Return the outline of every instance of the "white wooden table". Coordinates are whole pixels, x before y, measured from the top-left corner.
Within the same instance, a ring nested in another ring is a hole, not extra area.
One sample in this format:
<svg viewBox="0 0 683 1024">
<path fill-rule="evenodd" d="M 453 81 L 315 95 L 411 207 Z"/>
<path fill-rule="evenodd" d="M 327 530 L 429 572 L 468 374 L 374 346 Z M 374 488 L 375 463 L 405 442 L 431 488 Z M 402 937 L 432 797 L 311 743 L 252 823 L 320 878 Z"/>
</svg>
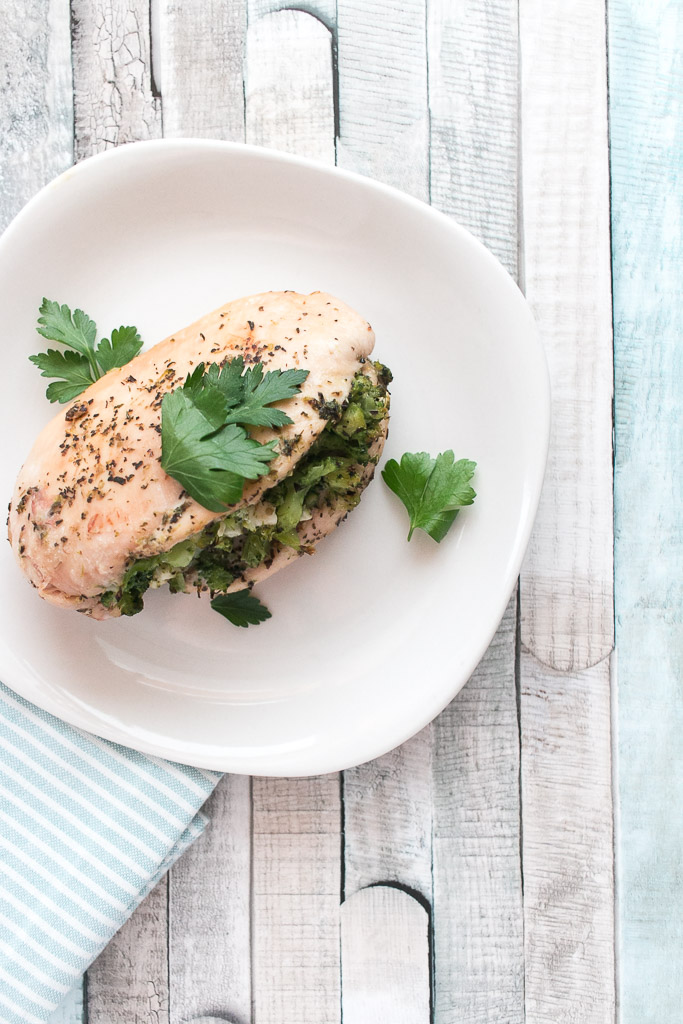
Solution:
<svg viewBox="0 0 683 1024">
<path fill-rule="evenodd" d="M 373 176 L 431 203 L 475 232 L 522 285 L 537 316 L 550 363 L 554 396 L 553 437 L 545 490 L 522 577 L 491 648 L 470 682 L 438 720 L 401 748 L 371 763 L 338 775 L 301 780 L 225 777 L 207 806 L 212 825 L 117 935 L 56 1019 L 65 1024 L 177 1024 L 209 1016 L 239 1024 L 341 1024 L 452 1024 L 605 1024 L 615 1017 L 615 928 L 610 678 L 614 642 L 612 436 L 612 325 L 605 1 L 595 0 L 309 0 L 290 10 L 277 0 L 151 0 L 66 0 L 4 0 L 0 17 L 2 168 L 0 219 L 5 223 L 42 184 L 77 160 L 110 146 L 160 136 L 208 136 L 281 148 Z M 642 1013 L 622 978 L 622 1021 L 675 1024 L 676 991 L 664 979 Z M 615 32 L 623 31 L 636 0 L 614 0 Z M 665 900 L 655 881 L 648 890 L 656 917 Z M 624 82 L 629 75 L 617 35 L 612 42 Z M 669 942 L 657 964 L 674 955 Z"/>
</svg>

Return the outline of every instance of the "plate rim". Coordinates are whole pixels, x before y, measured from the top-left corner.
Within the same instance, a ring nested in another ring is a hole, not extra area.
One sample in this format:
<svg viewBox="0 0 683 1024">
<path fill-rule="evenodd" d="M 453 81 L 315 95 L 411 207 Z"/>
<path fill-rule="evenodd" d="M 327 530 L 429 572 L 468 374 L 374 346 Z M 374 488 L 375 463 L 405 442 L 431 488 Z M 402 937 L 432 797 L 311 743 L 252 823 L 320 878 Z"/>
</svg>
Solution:
<svg viewBox="0 0 683 1024">
<path fill-rule="evenodd" d="M 474 246 L 499 283 L 515 296 L 514 301 L 522 304 L 529 316 L 528 353 L 536 364 L 538 389 L 535 397 L 538 419 L 538 457 L 533 467 L 528 510 L 521 529 L 517 531 L 500 589 L 492 628 L 484 633 L 485 639 L 464 663 L 453 685 L 438 691 L 438 699 L 425 702 L 423 713 L 402 726 L 383 734 L 384 740 L 380 744 L 364 741 L 348 761 L 335 754 L 331 757 L 317 744 L 298 754 L 303 761 L 312 757 L 314 763 L 305 766 L 283 762 L 283 754 L 271 754 L 259 758 L 260 764 L 250 766 L 248 757 L 217 753 L 215 747 L 188 750 L 175 739 L 166 743 L 135 736 L 107 721 L 93 721 L 91 714 L 74 703 L 64 704 L 56 691 L 48 690 L 37 695 L 31 691 L 30 677 L 3 680 L 7 686 L 27 700 L 71 725 L 105 739 L 144 753 L 207 770 L 257 776 L 300 777 L 338 772 L 374 759 L 401 745 L 435 719 L 465 685 L 485 654 L 499 626 L 519 575 L 536 517 L 547 464 L 551 424 L 551 392 L 548 362 L 534 315 L 519 286 L 495 256 L 470 231 L 449 215 L 399 189 L 355 172 L 270 148 L 229 141 L 189 137 L 178 137 L 132 142 L 108 149 L 69 167 L 47 183 L 19 210 L 0 236 L 0 255 L 11 244 L 26 218 L 44 203 L 60 182 L 90 172 L 95 165 L 122 159 L 144 159 L 144 153 L 175 150 L 214 151 L 234 156 L 241 155 L 316 172 L 325 178 L 346 180 L 370 193 L 390 198 L 451 232 L 468 246 Z"/>
</svg>

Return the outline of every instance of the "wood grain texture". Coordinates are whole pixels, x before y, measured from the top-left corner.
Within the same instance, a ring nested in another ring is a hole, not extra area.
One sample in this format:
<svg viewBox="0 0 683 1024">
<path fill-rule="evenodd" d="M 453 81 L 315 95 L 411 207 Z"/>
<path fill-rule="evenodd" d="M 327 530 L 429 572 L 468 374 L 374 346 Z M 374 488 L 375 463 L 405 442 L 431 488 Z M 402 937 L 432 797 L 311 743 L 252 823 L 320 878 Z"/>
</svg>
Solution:
<svg viewBox="0 0 683 1024">
<path fill-rule="evenodd" d="M 548 356 L 553 394 L 553 424 L 547 474 L 535 527 L 521 577 L 521 620 L 523 644 L 543 663 L 558 670 L 580 671 L 603 660 L 613 648 L 612 417 L 612 350 L 606 85 L 605 4 L 594 0 L 571 0 L 559 6 L 539 0 L 520 0 L 520 19 L 524 252 L 526 293 L 536 317 Z"/>
<path fill-rule="evenodd" d="M 123 1024 L 168 1024 L 169 1018 L 168 1012 L 167 903 L 167 877 L 164 877 L 140 905 L 89 969 L 87 977 L 87 1024 L 111 1024 L 113 1014 Z"/>
<path fill-rule="evenodd" d="M 253 779 L 252 900 L 252 953 L 253 1024 L 340 1024 L 340 997 L 339 907 L 341 884 L 341 806 L 338 774 L 307 779 Z M 246 119 L 248 142 L 277 147 L 329 162 L 334 160 L 334 127 L 331 46 L 330 35 L 320 22 L 303 13 L 284 11 L 253 21 L 250 11 L 247 46 Z"/>
<path fill-rule="evenodd" d="M 334 113 L 332 67 L 332 46 L 330 32 L 318 19 L 297 11 L 283 10 L 250 22 L 247 34 L 247 56 L 245 86 L 246 102 L 246 137 L 248 141 L 330 163 L 334 161 Z"/>
<path fill-rule="evenodd" d="M 4 5 L 0 18 L 0 66 L 3 70 L 0 88 L 0 232 L 27 201 L 55 176 L 67 169 L 73 163 L 73 113 L 70 24 L 70 6 L 68 0 L 28 0 L 24 3 Z M 50 1019 L 50 1024 L 81 1024 L 83 1017 L 83 985 L 78 984 Z"/>
<path fill-rule="evenodd" d="M 426 48 L 426 15 L 425 0 L 408 0 L 392 6 L 390 19 L 385 5 L 377 0 L 337 0 L 339 99 L 339 137 L 337 147 L 338 165 L 374 177 L 423 199 L 428 199 L 428 134 Z"/>
<path fill-rule="evenodd" d="M 610 659 L 577 675 L 558 674 L 540 665 L 532 655 L 521 654 L 521 703 L 524 899 L 524 920 L 526 951 L 526 1022 L 532 1024 L 609 1024 L 614 1020 L 615 997 L 614 964 L 613 862 L 610 763 Z"/>
<path fill-rule="evenodd" d="M 157 86 L 163 94 L 162 115 L 164 137 L 181 136 L 202 137 L 244 141 L 244 103 L 243 70 L 246 36 L 246 0 L 205 0 L 201 3 L 188 3 L 181 0 L 159 0 L 159 38 L 155 39 L 154 64 Z"/>
<path fill-rule="evenodd" d="M 336 159 L 339 166 L 369 174 L 422 199 L 428 199 L 426 26 L 425 3 L 413 2 L 392 13 L 392 28 L 388 31 L 380 4 L 343 0 L 338 3 L 340 135 Z M 412 740 L 383 757 L 343 773 L 344 812 L 344 873 L 346 897 L 373 883 L 392 881 L 419 893 L 431 902 L 431 727 Z"/>
<path fill-rule="evenodd" d="M 210 820 L 205 832 L 172 868 L 169 877 L 169 958 L 170 1024 L 178 1024 L 205 1015 L 228 1015 L 235 1024 L 248 1024 L 251 1018 L 250 932 L 251 846 L 251 786 L 248 777 L 224 776 L 203 809 Z"/>
<path fill-rule="evenodd" d="M 229 1016 L 237 1024 L 247 1024 L 251 1019 L 250 901 L 251 895 L 251 788 L 248 778 L 225 776 L 205 807 L 210 823 L 201 838 L 171 870 L 169 877 L 169 930 L 168 939 L 171 1024 L 177 1024 L 205 1015 Z M 246 42 L 246 4 L 241 0 L 228 3 L 181 3 L 174 0 L 160 0 L 154 52 L 155 68 L 160 70 L 158 84 L 163 92 L 162 115 L 164 135 L 216 137 L 240 141 L 244 139 L 243 59 Z"/>
<path fill-rule="evenodd" d="M 517 28 L 518 6 L 516 0 L 430 0 L 428 5 L 429 73 L 429 98 L 431 117 L 430 177 L 432 203 L 443 212 L 453 215 L 497 256 L 515 279 L 518 274 L 518 33 Z"/>
<path fill-rule="evenodd" d="M 373 761 L 343 773 L 344 825 L 344 892 L 346 899 L 364 887 L 383 881 L 399 883 L 405 888 L 413 890 L 430 902 L 432 893 L 432 787 L 431 783 L 432 749 L 431 727 L 427 727 L 417 736 L 393 751 Z"/>
<path fill-rule="evenodd" d="M 137 0 L 72 0 L 75 154 L 79 159 L 119 144 L 157 137 L 161 130 L 160 104 L 152 94 L 151 84 L 149 3 Z M 167 886 L 165 877 L 143 902 L 87 972 L 86 1018 L 90 1024 L 110 1024 L 113 1008 L 122 1022 L 140 1024 L 168 1024 Z"/>
<path fill-rule="evenodd" d="M 577 0 L 552 8 L 534 0 L 520 0 L 523 247 L 526 293 L 537 318 L 548 356 L 554 405 L 548 469 L 537 520 L 521 578 L 521 716 L 526 1019 L 531 1024 L 573 1022 L 605 1024 L 614 1018 L 614 950 L 609 656 L 613 639 L 612 576 L 611 412 L 612 376 L 606 116 L 605 12 L 603 5 Z"/>
<path fill-rule="evenodd" d="M 448 709 L 434 722 L 434 926 L 435 1020 L 438 1024 L 487 1024 L 491 1021 L 522 1022 L 524 961 L 520 856 L 519 738 L 515 678 L 516 601 L 513 597 L 491 647 L 475 674 Z M 428 30 L 429 91 L 431 115 L 431 203 L 471 227 L 515 275 L 517 271 L 518 62 L 516 4 L 511 1 L 458 0 L 454 3 L 430 0 Z"/>
<path fill-rule="evenodd" d="M 619 999 L 621 1024 L 653 1024 L 680 1019 L 683 1002 L 683 771 L 683 703 L 680 696 L 683 673 L 683 439 L 681 405 L 683 390 L 683 243 L 680 232 L 683 221 L 683 10 L 671 0 L 641 4 L 628 0 L 611 0 L 609 7 L 609 41 L 615 361 L 615 513 L 617 680 L 616 726 L 619 807 L 617 840 Z"/>
<path fill-rule="evenodd" d="M 19 210 L 42 186 L 71 165 L 73 159 L 71 54 L 68 0 L 28 0 L 24 3 L 4 5 L 1 17 L 0 46 L 0 66 L 3 70 L 0 88 L 0 230 L 4 228 Z"/>
<path fill-rule="evenodd" d="M 388 886 L 374 886 L 360 890 L 343 903 L 341 910 L 342 986 L 342 1011 L 344 1024 L 428 1024 L 430 1017 L 429 919 L 425 907 L 406 892 Z"/>
<path fill-rule="evenodd" d="M 305 779 L 253 779 L 253 877 L 252 916 L 253 1024 L 340 1024 L 340 980 L 339 913 L 341 881 L 341 814 L 339 776 L 334 775 Z M 283 808 L 295 807 L 293 816 L 283 816 Z"/>
<path fill-rule="evenodd" d="M 21 4 L 5 4 L 0 15 L 0 66 L 3 72 L 0 84 L 0 232 L 4 229 L 27 201 L 50 180 L 70 167 L 73 161 L 73 107 L 69 0 L 28 0 Z M 49 1024 L 81 1024 L 83 1017 L 83 984 L 79 982 L 50 1018 Z"/>
<path fill-rule="evenodd" d="M 73 38 L 75 152 L 78 159 L 123 143 L 156 138 L 161 135 L 161 114 L 159 100 L 152 94 L 150 24 L 150 0 L 72 0 Z"/>
<path fill-rule="evenodd" d="M 434 914 L 435 1024 L 488 1024 L 492 1021 L 520 1024 L 524 1021 L 524 960 L 520 858 L 520 821 L 518 728 L 515 686 L 516 597 L 512 599 L 493 643 L 469 683 L 434 723 Z"/>
</svg>

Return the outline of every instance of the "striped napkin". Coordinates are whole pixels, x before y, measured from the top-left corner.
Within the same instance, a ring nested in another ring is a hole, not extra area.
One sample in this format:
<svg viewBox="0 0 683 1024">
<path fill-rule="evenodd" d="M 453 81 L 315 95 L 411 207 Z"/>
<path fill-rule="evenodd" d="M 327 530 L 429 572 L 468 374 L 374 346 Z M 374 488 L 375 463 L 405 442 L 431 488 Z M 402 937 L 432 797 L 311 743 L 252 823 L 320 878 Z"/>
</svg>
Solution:
<svg viewBox="0 0 683 1024">
<path fill-rule="evenodd" d="M 218 774 L 157 759 L 82 732 L 23 700 L 0 683 L 0 1023 L 5 1024 L 42 1024 L 148 892 L 203 829 L 206 819 L 198 811 L 220 778 Z"/>
</svg>

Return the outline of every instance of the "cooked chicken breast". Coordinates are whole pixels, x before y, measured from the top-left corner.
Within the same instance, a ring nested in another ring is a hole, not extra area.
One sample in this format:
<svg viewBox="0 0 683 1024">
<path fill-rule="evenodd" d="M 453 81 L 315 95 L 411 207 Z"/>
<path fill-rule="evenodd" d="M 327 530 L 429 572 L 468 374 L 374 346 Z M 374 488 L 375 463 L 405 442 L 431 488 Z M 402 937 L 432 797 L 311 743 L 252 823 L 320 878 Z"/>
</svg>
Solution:
<svg viewBox="0 0 683 1024">
<path fill-rule="evenodd" d="M 286 402 L 287 411 L 294 422 L 276 432 L 262 429 L 253 433 L 260 442 L 278 436 L 283 453 L 271 463 L 268 475 L 246 484 L 242 501 L 231 510 L 256 503 L 261 494 L 288 475 L 327 424 L 309 400 L 345 402 L 355 374 L 373 350 L 374 335 L 370 325 L 346 304 L 326 293 L 270 292 L 230 302 L 151 348 L 122 368 L 110 371 L 51 421 L 40 434 L 20 472 L 10 507 L 9 538 L 22 571 L 47 601 L 102 617 L 106 612 L 99 603 L 100 594 L 118 585 L 130 560 L 166 551 L 220 517 L 196 503 L 161 467 L 160 407 L 163 396 L 178 387 L 198 363 L 220 363 L 241 354 L 247 364 L 263 363 L 266 370 L 300 367 L 310 371 L 299 395 Z"/>
</svg>

